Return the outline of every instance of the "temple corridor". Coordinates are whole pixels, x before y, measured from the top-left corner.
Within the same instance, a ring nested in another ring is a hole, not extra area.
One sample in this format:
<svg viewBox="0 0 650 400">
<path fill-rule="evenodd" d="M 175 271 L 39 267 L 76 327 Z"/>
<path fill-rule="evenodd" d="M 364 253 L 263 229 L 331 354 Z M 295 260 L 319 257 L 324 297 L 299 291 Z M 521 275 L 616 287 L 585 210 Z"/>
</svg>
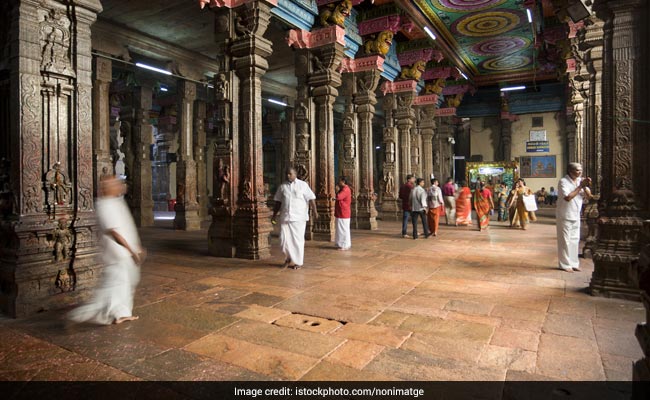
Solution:
<svg viewBox="0 0 650 400">
<path fill-rule="evenodd" d="M 592 260 L 581 259 L 582 272 L 566 273 L 558 270 L 553 209 L 546 208 L 528 231 L 512 230 L 500 222 L 492 222 L 489 232 L 442 225 L 439 237 L 417 240 L 400 238 L 398 222 L 383 222 L 377 231 L 354 230 L 352 251 L 336 251 L 332 243 L 307 241 L 305 267 L 300 270 L 282 269 L 277 233 L 272 236 L 270 261 L 257 261 L 209 257 L 205 241 L 206 230 L 182 232 L 173 230 L 172 220 L 157 220 L 154 226 L 139 231 L 150 256 L 142 268 L 142 280 L 136 294 L 136 321 L 112 326 L 70 325 L 62 317 L 66 310 L 43 312 L 24 319 L 0 319 L 0 380 L 493 380 L 632 380 L 632 363 L 644 355 L 634 337 L 635 325 L 644 319 L 644 309 L 641 303 L 589 296 L 586 292 L 593 270 Z"/>
</svg>

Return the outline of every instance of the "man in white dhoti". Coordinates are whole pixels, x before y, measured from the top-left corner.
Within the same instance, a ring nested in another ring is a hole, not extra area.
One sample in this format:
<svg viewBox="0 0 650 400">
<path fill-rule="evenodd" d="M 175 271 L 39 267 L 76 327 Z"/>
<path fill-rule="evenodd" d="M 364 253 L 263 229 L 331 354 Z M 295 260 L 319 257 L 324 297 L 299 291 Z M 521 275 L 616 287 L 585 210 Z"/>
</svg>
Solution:
<svg viewBox="0 0 650 400">
<path fill-rule="evenodd" d="M 145 251 L 141 246 L 137 230 L 129 209 L 123 198 L 126 188 L 124 182 L 114 177 L 109 177 L 100 182 L 102 198 L 97 199 L 96 209 L 102 235 L 104 269 L 98 285 L 90 302 L 77 308 L 69 313 L 69 319 L 78 322 L 90 321 L 100 324 L 117 324 L 138 319 L 132 314 L 134 293 L 140 278 L 139 264 L 144 261 Z"/>
<path fill-rule="evenodd" d="M 556 223 L 558 246 L 558 254 L 559 268 L 567 272 L 580 271 L 578 255 L 579 251 L 580 231 L 580 217 L 583 201 L 592 197 L 589 187 L 591 180 L 589 177 L 582 179 L 582 166 L 578 163 L 569 163 L 568 170 L 568 174 L 559 181 L 558 188 L 558 198 L 556 210 Z"/>
<path fill-rule="evenodd" d="M 301 269 L 304 259 L 304 247 L 306 223 L 309 219 L 309 209 L 311 208 L 314 218 L 318 218 L 315 200 L 316 196 L 310 188 L 307 183 L 297 178 L 296 170 L 293 168 L 288 168 L 286 172 L 287 180 L 278 189 L 274 197 L 275 203 L 272 219 L 272 223 L 276 224 L 276 216 L 280 211 L 280 239 L 282 251 L 285 255 L 285 261 L 284 268 L 289 267 L 295 269 Z"/>
</svg>

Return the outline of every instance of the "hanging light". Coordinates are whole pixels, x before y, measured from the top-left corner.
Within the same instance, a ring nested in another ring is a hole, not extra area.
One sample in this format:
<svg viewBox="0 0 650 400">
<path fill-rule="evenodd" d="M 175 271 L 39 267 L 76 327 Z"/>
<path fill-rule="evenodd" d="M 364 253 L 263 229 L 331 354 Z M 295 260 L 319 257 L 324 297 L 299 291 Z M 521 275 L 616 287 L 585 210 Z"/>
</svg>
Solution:
<svg viewBox="0 0 650 400">
<path fill-rule="evenodd" d="M 430 36 L 432 40 L 436 40 L 437 38 L 435 34 L 431 31 L 429 27 L 425 26 L 424 25 L 424 29 L 426 33 Z"/>
<path fill-rule="evenodd" d="M 173 74 L 169 71 L 152 66 L 138 62 L 138 63 L 135 64 L 136 66 L 141 68 L 146 69 L 157 72 L 167 75 L 171 75 Z"/>
<path fill-rule="evenodd" d="M 518 90 L 522 90 L 526 89 L 526 86 L 512 86 L 510 87 L 505 87 L 500 89 L 501 92 L 514 91 Z"/>
</svg>

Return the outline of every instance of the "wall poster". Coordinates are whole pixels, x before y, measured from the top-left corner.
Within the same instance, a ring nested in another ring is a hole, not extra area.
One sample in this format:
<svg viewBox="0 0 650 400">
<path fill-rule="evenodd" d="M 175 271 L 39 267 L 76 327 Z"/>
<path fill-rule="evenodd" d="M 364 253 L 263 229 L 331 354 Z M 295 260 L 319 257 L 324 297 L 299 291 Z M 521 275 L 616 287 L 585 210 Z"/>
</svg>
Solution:
<svg viewBox="0 0 650 400">
<path fill-rule="evenodd" d="M 528 156 L 520 157 L 520 169 L 522 178 L 553 178 L 557 177 L 556 159 L 556 155 L 548 155 L 546 156 Z"/>
</svg>

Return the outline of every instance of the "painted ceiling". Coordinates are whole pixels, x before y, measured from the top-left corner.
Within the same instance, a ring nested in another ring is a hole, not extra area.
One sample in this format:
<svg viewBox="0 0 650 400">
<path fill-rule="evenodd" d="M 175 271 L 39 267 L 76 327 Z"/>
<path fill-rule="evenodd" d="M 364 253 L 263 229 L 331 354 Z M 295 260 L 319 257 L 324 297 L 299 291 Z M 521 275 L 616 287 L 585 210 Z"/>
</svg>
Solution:
<svg viewBox="0 0 650 400">
<path fill-rule="evenodd" d="M 475 77 L 495 82 L 502 80 L 509 80 L 515 75 L 525 79 L 533 74 L 535 66 L 535 38 L 533 25 L 528 22 L 524 0 L 412 0 L 416 7 L 422 13 L 444 40 L 463 62 Z"/>
</svg>

